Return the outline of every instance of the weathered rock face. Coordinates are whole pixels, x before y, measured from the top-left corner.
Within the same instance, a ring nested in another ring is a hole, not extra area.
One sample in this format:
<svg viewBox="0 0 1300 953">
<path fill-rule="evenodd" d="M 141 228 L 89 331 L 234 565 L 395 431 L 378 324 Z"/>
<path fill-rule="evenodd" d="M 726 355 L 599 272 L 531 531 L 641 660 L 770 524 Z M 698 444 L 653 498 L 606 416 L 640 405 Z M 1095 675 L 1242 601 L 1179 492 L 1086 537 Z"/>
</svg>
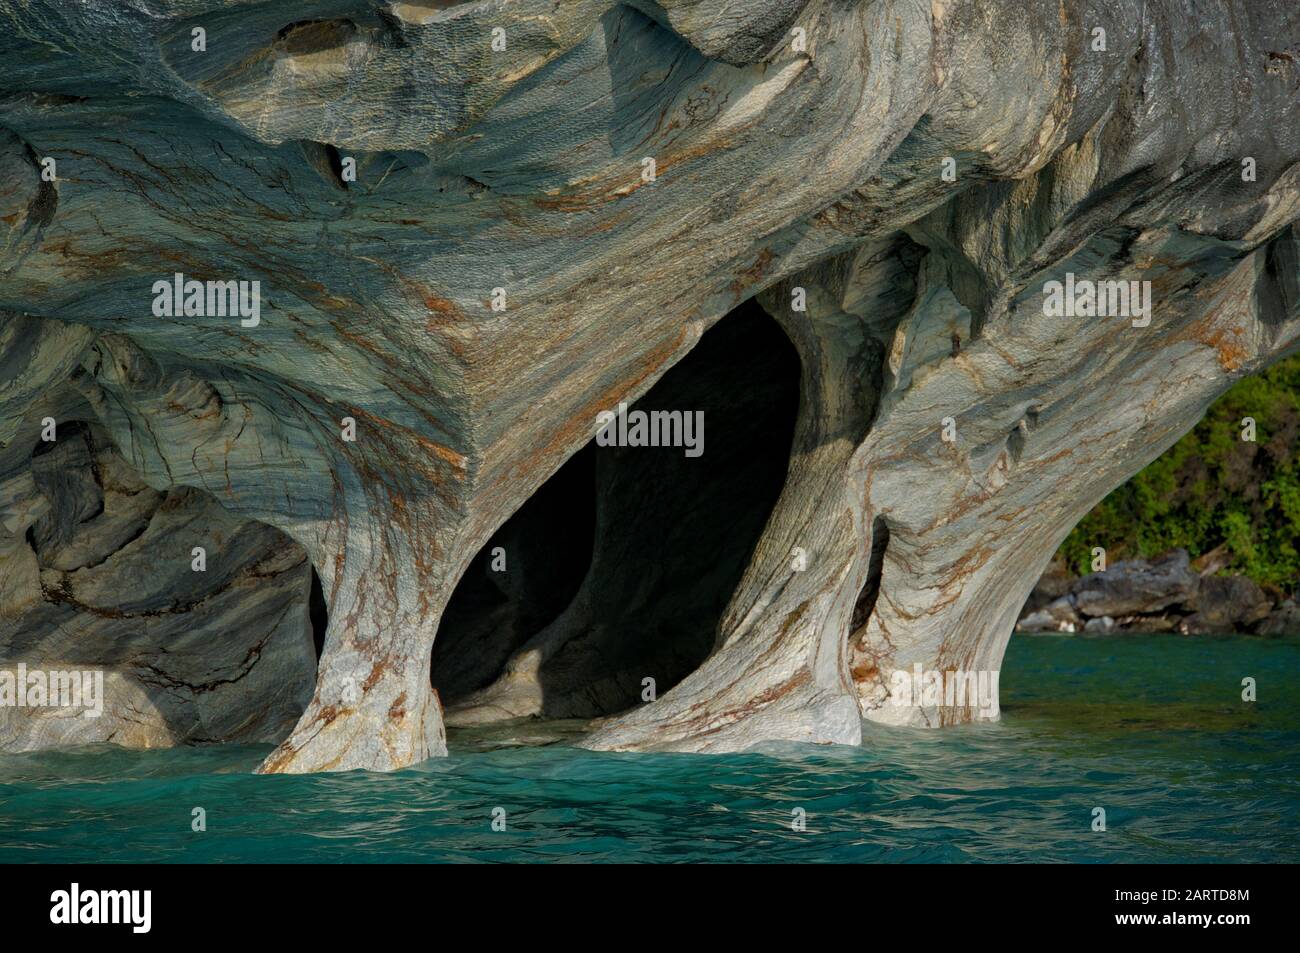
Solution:
<svg viewBox="0 0 1300 953">
<path fill-rule="evenodd" d="M 321 579 L 330 617 L 312 701 L 263 770 L 392 769 L 446 750 L 429 660 L 443 610 L 475 553 L 595 431 L 597 414 L 644 395 L 725 313 L 755 296 L 782 326 L 801 358 L 800 405 L 784 485 L 698 666 L 669 692 L 603 722 L 586 740 L 592 747 L 728 750 L 771 739 L 859 742 L 862 720 L 936 724 L 997 716 L 996 706 L 899 704 L 890 673 L 912 669 L 996 671 L 1020 607 L 1062 537 L 1090 507 L 1183 434 L 1220 392 L 1299 342 L 1300 12 L 1287 0 L 1121 2 L 780 0 L 758 11 L 722 0 L 428 3 L 0 0 L 5 91 L 0 98 L 0 486 L 43 466 L 30 455 L 42 417 L 92 423 L 156 494 L 190 486 L 210 493 L 235 519 L 272 525 L 302 546 Z M 641 663 L 581 592 L 542 654 L 564 660 L 561 698 L 589 697 L 593 713 L 623 698 Z M 179 274 L 201 281 L 260 281 L 258 313 L 155 307 L 155 283 Z M 27 539 L 41 513 L 15 502 L 2 524 L 11 566 L 77 545 L 50 526 Z M 1101 309 L 1053 313 L 1047 283 L 1143 281 L 1128 308 L 1113 284 Z M 492 673 L 465 662 L 458 685 L 493 693 Z M 547 711 L 546 699 L 509 694 L 501 713 Z M 513 627 L 492 654 L 509 660 L 531 634 Z M 635 577 L 595 557 L 588 578 Z M 589 664 L 613 644 L 612 672 Z"/>
<path fill-rule="evenodd" d="M 1300 605 L 1294 599 L 1288 599 L 1280 603 L 1257 630 L 1259 634 L 1271 636 L 1284 635 L 1300 635 Z"/>
<path fill-rule="evenodd" d="M 1151 562 L 1139 561 L 1119 562 L 1103 572 L 1095 573 L 1077 580 L 1072 587 L 1073 601 L 1079 612 L 1088 616 L 1116 616 L 1142 612 L 1155 612 L 1174 604 L 1191 602 L 1198 592 L 1199 577 L 1192 571 L 1187 551 L 1179 549 Z"/>
<path fill-rule="evenodd" d="M 1249 631 L 1276 635 L 1298 630 L 1287 600 L 1280 600 L 1275 612 L 1273 600 L 1247 576 L 1216 576 L 1213 571 L 1220 567 L 1215 552 L 1197 561 L 1198 573 L 1185 550 L 1177 548 L 1153 560 L 1135 559 L 1118 562 L 1109 568 L 1070 581 L 1067 592 L 1036 609 L 1029 609 L 1037 600 L 1031 597 L 1016 629 L 1027 632 L 1108 632 L 1118 630 L 1138 632 L 1178 631 L 1187 634 L 1220 634 Z M 1040 589 L 1052 594 L 1060 588 L 1060 578 L 1046 576 L 1035 588 L 1040 605 L 1044 597 Z"/>
<path fill-rule="evenodd" d="M 307 605 L 312 572 L 302 549 L 272 528 L 233 517 L 203 491 L 181 488 L 158 492 L 145 485 L 96 431 L 66 422 L 55 440 L 38 444 L 28 470 L 11 472 L 0 497 L 4 525 L 25 528 L 26 533 L 6 534 L 0 564 L 5 581 L 0 609 L 0 658 L 25 698 L 34 698 L 32 678 L 44 686 L 52 673 L 101 672 L 102 684 L 87 678 L 79 706 L 16 706 L 16 695 L 0 708 L 0 751 L 108 741 L 135 748 L 212 741 L 278 742 L 287 736 L 310 699 L 315 681 L 315 652 Z"/>
<path fill-rule="evenodd" d="M 1183 630 L 1192 633 L 1221 633 L 1260 622 L 1269 617 L 1273 605 L 1258 585 L 1245 576 L 1229 577 L 1209 576 L 1201 579 L 1195 603 L 1196 612 L 1180 624 Z"/>
</svg>

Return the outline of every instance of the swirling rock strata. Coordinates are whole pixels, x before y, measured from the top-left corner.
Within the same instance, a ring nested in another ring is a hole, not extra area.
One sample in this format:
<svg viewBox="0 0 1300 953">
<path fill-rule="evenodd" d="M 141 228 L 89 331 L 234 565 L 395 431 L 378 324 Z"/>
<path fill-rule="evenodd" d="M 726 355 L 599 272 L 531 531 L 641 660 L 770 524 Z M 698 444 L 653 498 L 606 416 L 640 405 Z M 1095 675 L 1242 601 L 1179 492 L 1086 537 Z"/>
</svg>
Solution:
<svg viewBox="0 0 1300 953">
<path fill-rule="evenodd" d="M 90 423 L 154 492 L 202 489 L 236 519 L 270 525 L 299 543 L 322 580 L 330 620 L 311 702 L 263 771 L 401 767 L 445 750 L 441 704 L 430 684 L 430 655 L 443 609 L 476 551 L 594 433 L 597 413 L 642 396 L 722 315 L 755 296 L 783 326 L 802 360 L 801 399 L 785 485 L 698 668 L 669 692 L 599 725 L 585 741 L 593 747 L 728 750 L 775 738 L 858 743 L 862 716 L 886 722 L 961 722 L 988 712 L 890 704 L 890 671 L 997 668 L 1020 606 L 1061 538 L 1091 505 L 1173 442 L 1231 382 L 1298 346 L 1296 219 L 1300 212 L 1300 14 L 1289 1 L 1047 0 L 780 0 L 757 11 L 723 0 L 428 3 L 0 0 L 5 87 L 0 97 L 0 308 L 7 312 L 0 370 L 6 474 L 30 467 L 33 428 L 58 390 L 57 417 Z M 155 315 L 150 288 L 177 273 L 199 280 L 260 282 L 261 318 Z M 1127 314 L 1068 318 L 1046 314 L 1044 289 L 1066 279 L 1150 281 L 1149 324 L 1136 326 Z M 10 548 L 26 546 L 24 517 L 8 519 Z"/>
<path fill-rule="evenodd" d="M 155 747 L 214 741 L 279 742 L 286 737 L 310 700 L 314 683 L 315 651 L 308 607 L 311 572 L 304 550 L 270 527 L 234 517 L 202 491 L 180 487 L 160 492 L 143 483 L 95 428 L 65 422 L 55 440 L 41 442 L 31 460 L 17 460 L 0 483 L 0 617 L 6 625 L 0 639 L 6 673 L 40 673 L 36 682 L 98 672 L 81 684 L 79 705 L 0 705 L 0 750 L 28 750 L 54 746 L 109 742 L 131 747 Z M 24 698 L 35 697 L 32 684 L 22 684 Z"/>
</svg>

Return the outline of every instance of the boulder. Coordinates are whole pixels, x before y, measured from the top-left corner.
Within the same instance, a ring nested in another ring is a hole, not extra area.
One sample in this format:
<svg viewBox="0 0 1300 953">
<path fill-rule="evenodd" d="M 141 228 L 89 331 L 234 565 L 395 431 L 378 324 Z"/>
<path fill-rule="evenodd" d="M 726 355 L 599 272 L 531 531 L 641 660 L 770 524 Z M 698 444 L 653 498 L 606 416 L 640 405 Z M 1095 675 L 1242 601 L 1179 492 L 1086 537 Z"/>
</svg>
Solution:
<svg viewBox="0 0 1300 953">
<path fill-rule="evenodd" d="M 1274 608 L 1267 618 L 1255 630 L 1258 634 L 1271 636 L 1290 635 L 1300 635 L 1300 605 L 1293 599 L 1286 599 Z"/>
<path fill-rule="evenodd" d="M 1073 623 L 1063 622 L 1055 618 L 1047 610 L 1041 610 L 1024 615 L 1017 625 L 1017 630 L 1023 632 L 1073 632 L 1077 629 Z"/>
<path fill-rule="evenodd" d="M 1157 613 L 1170 606 L 1187 602 L 1197 593 L 1198 578 L 1191 568 L 1187 550 L 1176 549 L 1150 562 L 1141 559 L 1119 562 L 1105 571 L 1088 575 L 1076 581 L 1071 587 L 1075 605 L 1081 614 L 1089 617 L 1116 616 Z"/>
<path fill-rule="evenodd" d="M 1272 606 L 1271 601 L 1255 582 L 1244 576 L 1209 576 L 1201 578 L 1199 590 L 1192 605 L 1197 611 L 1180 623 L 1180 631 L 1190 634 L 1221 634 L 1242 631 L 1269 617 Z"/>
</svg>

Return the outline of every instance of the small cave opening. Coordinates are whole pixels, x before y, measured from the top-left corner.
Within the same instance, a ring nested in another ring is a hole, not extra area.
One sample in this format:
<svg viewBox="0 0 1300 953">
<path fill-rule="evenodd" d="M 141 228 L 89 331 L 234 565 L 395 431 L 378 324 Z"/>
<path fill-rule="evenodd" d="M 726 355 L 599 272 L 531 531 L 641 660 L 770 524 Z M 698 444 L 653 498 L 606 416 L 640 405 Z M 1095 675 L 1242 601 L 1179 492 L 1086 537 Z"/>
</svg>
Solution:
<svg viewBox="0 0 1300 953">
<path fill-rule="evenodd" d="M 875 655 L 870 650 L 867 640 L 867 626 L 874 612 L 879 595 L 884 566 L 884 558 L 890 542 L 890 530 L 883 516 L 876 516 L 871 523 L 871 540 L 866 577 L 855 603 L 848 630 L 848 648 L 850 675 L 855 683 L 861 687 L 880 678 Z"/>
<path fill-rule="evenodd" d="M 476 704 L 493 712 L 485 721 L 531 714 L 551 718 L 588 718 L 616 713 L 661 695 L 699 666 L 713 649 L 719 623 L 785 483 L 800 398 L 800 362 L 795 348 L 777 322 L 752 300 L 738 307 L 706 332 L 693 350 L 627 410 L 630 435 L 636 411 L 696 414 L 698 445 L 684 426 L 673 446 L 602 445 L 595 439 L 576 454 L 506 522 L 476 557 L 450 599 L 433 651 L 431 679 L 458 725 L 454 712 Z"/>
<path fill-rule="evenodd" d="M 312 566 L 308 606 L 309 620 L 311 628 L 316 659 L 318 663 L 323 652 L 328 624 L 328 611 L 326 602 L 324 598 L 322 584 L 316 569 Z"/>
<path fill-rule="evenodd" d="M 850 631 L 855 633 L 867 624 L 874 610 L 878 596 L 883 572 L 883 562 L 885 553 L 889 544 L 889 528 L 883 517 L 877 515 L 872 522 L 871 542 L 866 577 L 862 588 L 856 601 L 850 624 Z"/>
</svg>

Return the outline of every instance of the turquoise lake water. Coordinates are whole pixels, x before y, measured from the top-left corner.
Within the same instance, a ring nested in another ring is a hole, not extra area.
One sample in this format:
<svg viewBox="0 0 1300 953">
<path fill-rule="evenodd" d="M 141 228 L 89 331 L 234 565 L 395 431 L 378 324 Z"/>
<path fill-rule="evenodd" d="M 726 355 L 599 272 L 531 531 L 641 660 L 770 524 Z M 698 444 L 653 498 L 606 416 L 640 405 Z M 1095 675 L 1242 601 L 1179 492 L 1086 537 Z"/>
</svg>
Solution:
<svg viewBox="0 0 1300 953">
<path fill-rule="evenodd" d="M 228 747 L 132 752 L 105 746 L 70 751 L 0 756 L 0 862 L 173 861 L 191 862 L 434 861 L 931 861 L 1241 862 L 1300 861 L 1300 640 L 1158 636 L 1087 638 L 1051 635 L 1014 637 L 1002 673 L 1003 722 L 935 731 L 868 728 L 864 747 L 783 746 L 769 751 L 725 756 L 593 753 L 565 746 L 497 748 L 505 734 L 452 737 L 452 756 L 392 774 L 253 776 L 268 747 Z M 1256 679 L 1258 702 L 1241 701 L 1241 679 Z M 206 809 L 207 832 L 191 831 L 192 808 Z M 1106 809 L 1107 831 L 1091 830 L 1093 807 Z M 493 808 L 505 809 L 506 831 L 492 831 Z M 790 829 L 796 807 L 806 811 L 806 831 Z"/>
</svg>

